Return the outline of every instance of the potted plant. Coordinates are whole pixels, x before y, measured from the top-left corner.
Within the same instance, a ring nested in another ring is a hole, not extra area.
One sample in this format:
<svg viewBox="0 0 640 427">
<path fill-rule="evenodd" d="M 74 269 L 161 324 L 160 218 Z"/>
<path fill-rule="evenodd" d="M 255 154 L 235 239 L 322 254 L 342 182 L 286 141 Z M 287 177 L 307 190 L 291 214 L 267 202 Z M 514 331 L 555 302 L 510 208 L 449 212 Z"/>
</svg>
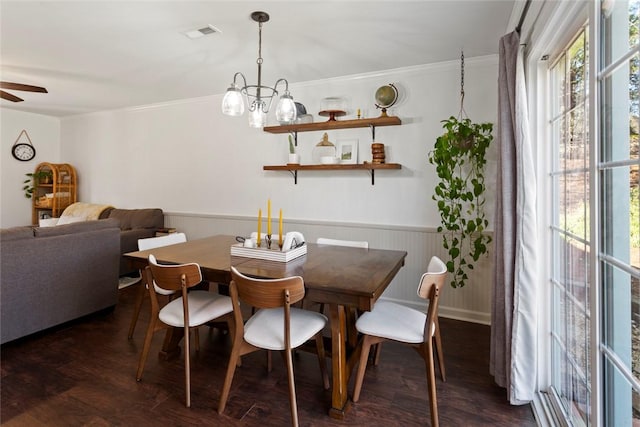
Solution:
<svg viewBox="0 0 640 427">
<path fill-rule="evenodd" d="M 291 164 L 299 164 L 299 155 L 295 150 L 295 146 L 293 141 L 293 137 L 290 133 L 288 137 L 289 147 L 289 159 L 288 163 Z"/>
<path fill-rule="evenodd" d="M 488 250 L 487 246 L 492 238 L 484 233 L 488 224 L 484 210 L 485 198 L 484 168 L 486 164 L 486 151 L 493 139 L 491 123 L 472 123 L 469 118 L 460 119 L 453 117 L 442 121 L 445 133 L 438 137 L 433 150 L 429 154 L 429 162 L 435 166 L 439 181 L 434 190 L 433 198 L 437 203 L 442 223 L 437 230 L 443 232 L 443 246 L 448 251 L 449 259 L 447 263 L 448 270 L 452 275 L 451 287 L 463 287 L 468 279 L 468 271 L 474 268 L 473 264 Z"/>
<path fill-rule="evenodd" d="M 23 181 L 23 190 L 25 193 L 25 197 L 30 199 L 34 196 L 35 186 L 36 181 L 42 184 L 47 184 L 51 182 L 53 175 L 52 171 L 48 170 L 37 170 L 36 172 L 24 174 L 29 178 Z"/>
</svg>

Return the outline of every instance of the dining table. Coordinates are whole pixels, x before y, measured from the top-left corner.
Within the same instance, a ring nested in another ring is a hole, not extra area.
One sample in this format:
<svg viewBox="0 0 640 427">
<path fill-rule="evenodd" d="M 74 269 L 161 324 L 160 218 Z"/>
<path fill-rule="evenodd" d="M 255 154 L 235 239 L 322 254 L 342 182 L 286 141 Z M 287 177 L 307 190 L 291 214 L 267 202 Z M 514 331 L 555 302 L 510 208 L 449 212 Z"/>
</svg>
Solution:
<svg viewBox="0 0 640 427">
<path fill-rule="evenodd" d="M 232 256 L 230 248 L 237 243 L 235 235 L 215 235 L 173 245 L 123 254 L 134 268 L 144 269 L 148 263 L 148 255 L 153 254 L 160 263 L 180 264 L 196 262 L 200 267 L 206 281 L 228 284 L 231 280 L 230 266 L 236 267 L 243 274 L 254 277 L 272 279 L 300 275 L 305 283 L 305 300 L 324 305 L 325 311 L 328 315 L 331 334 L 330 338 L 332 375 L 331 405 L 329 416 L 342 420 L 350 407 L 347 388 L 350 374 L 358 360 L 359 349 L 353 340 L 347 339 L 347 332 L 355 326 L 348 321 L 350 310 L 370 311 L 376 302 L 404 264 L 407 252 L 398 250 L 370 249 L 325 245 L 306 242 L 307 254 L 286 262 L 273 261 L 247 257 Z M 175 333 L 176 339 L 165 338 L 162 352 L 167 355 L 175 352 L 181 335 Z"/>
</svg>

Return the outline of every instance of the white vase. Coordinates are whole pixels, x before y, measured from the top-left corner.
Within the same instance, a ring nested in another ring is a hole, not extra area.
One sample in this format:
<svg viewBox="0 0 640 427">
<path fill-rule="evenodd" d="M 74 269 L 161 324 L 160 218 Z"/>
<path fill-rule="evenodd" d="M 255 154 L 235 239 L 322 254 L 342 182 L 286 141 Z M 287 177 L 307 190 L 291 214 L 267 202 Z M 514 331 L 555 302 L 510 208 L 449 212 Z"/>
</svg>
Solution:
<svg viewBox="0 0 640 427">
<path fill-rule="evenodd" d="M 299 164 L 299 154 L 295 153 L 290 153 L 288 163 L 291 164 Z"/>
</svg>

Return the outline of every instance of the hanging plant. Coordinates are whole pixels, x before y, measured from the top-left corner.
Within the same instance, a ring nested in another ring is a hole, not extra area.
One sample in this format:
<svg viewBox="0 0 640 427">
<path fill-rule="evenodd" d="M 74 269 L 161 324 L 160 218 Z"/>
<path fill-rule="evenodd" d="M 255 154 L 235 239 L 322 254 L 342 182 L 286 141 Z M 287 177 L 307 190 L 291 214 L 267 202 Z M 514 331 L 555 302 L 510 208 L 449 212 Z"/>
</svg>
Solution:
<svg viewBox="0 0 640 427">
<path fill-rule="evenodd" d="M 492 123 L 472 123 L 468 117 L 460 118 L 464 112 L 461 100 L 461 112 L 458 118 L 452 116 L 447 120 L 442 121 L 445 132 L 437 139 L 433 150 L 429 154 L 428 161 L 435 166 L 439 180 L 432 198 L 436 201 L 442 223 L 437 229 L 439 233 L 443 233 L 443 246 L 448 251 L 449 259 L 446 264 L 452 276 L 451 286 L 455 288 L 465 286 L 468 276 L 468 271 L 474 269 L 474 264 L 488 250 L 487 246 L 491 241 L 491 237 L 483 233 L 489 225 L 484 210 L 486 188 L 484 174 L 484 168 L 486 164 L 486 152 L 492 140 Z M 462 56 L 462 77 L 464 75 L 464 56 Z M 463 89 L 464 78 L 460 80 Z M 464 89 L 461 94 L 464 99 Z"/>
</svg>

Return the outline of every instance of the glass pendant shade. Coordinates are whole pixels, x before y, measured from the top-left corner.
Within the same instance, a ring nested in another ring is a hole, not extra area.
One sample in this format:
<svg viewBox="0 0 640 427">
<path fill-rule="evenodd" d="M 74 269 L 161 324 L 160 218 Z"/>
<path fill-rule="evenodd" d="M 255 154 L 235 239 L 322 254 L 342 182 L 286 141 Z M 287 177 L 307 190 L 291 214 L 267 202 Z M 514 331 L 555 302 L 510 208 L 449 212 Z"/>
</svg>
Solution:
<svg viewBox="0 0 640 427">
<path fill-rule="evenodd" d="M 295 104 L 291 96 L 287 90 L 280 98 L 276 110 L 276 119 L 281 123 L 289 123 L 293 122 L 296 118 L 296 114 L 297 112 Z"/>
<path fill-rule="evenodd" d="M 233 83 L 228 89 L 223 99 L 222 104 L 222 110 L 223 114 L 231 116 L 241 116 L 244 112 L 244 102 L 239 88 Z"/>
<path fill-rule="evenodd" d="M 248 118 L 249 122 L 249 126 L 253 128 L 263 128 L 266 124 L 266 112 L 262 109 L 262 104 L 258 104 L 255 109 L 249 111 Z"/>
</svg>

